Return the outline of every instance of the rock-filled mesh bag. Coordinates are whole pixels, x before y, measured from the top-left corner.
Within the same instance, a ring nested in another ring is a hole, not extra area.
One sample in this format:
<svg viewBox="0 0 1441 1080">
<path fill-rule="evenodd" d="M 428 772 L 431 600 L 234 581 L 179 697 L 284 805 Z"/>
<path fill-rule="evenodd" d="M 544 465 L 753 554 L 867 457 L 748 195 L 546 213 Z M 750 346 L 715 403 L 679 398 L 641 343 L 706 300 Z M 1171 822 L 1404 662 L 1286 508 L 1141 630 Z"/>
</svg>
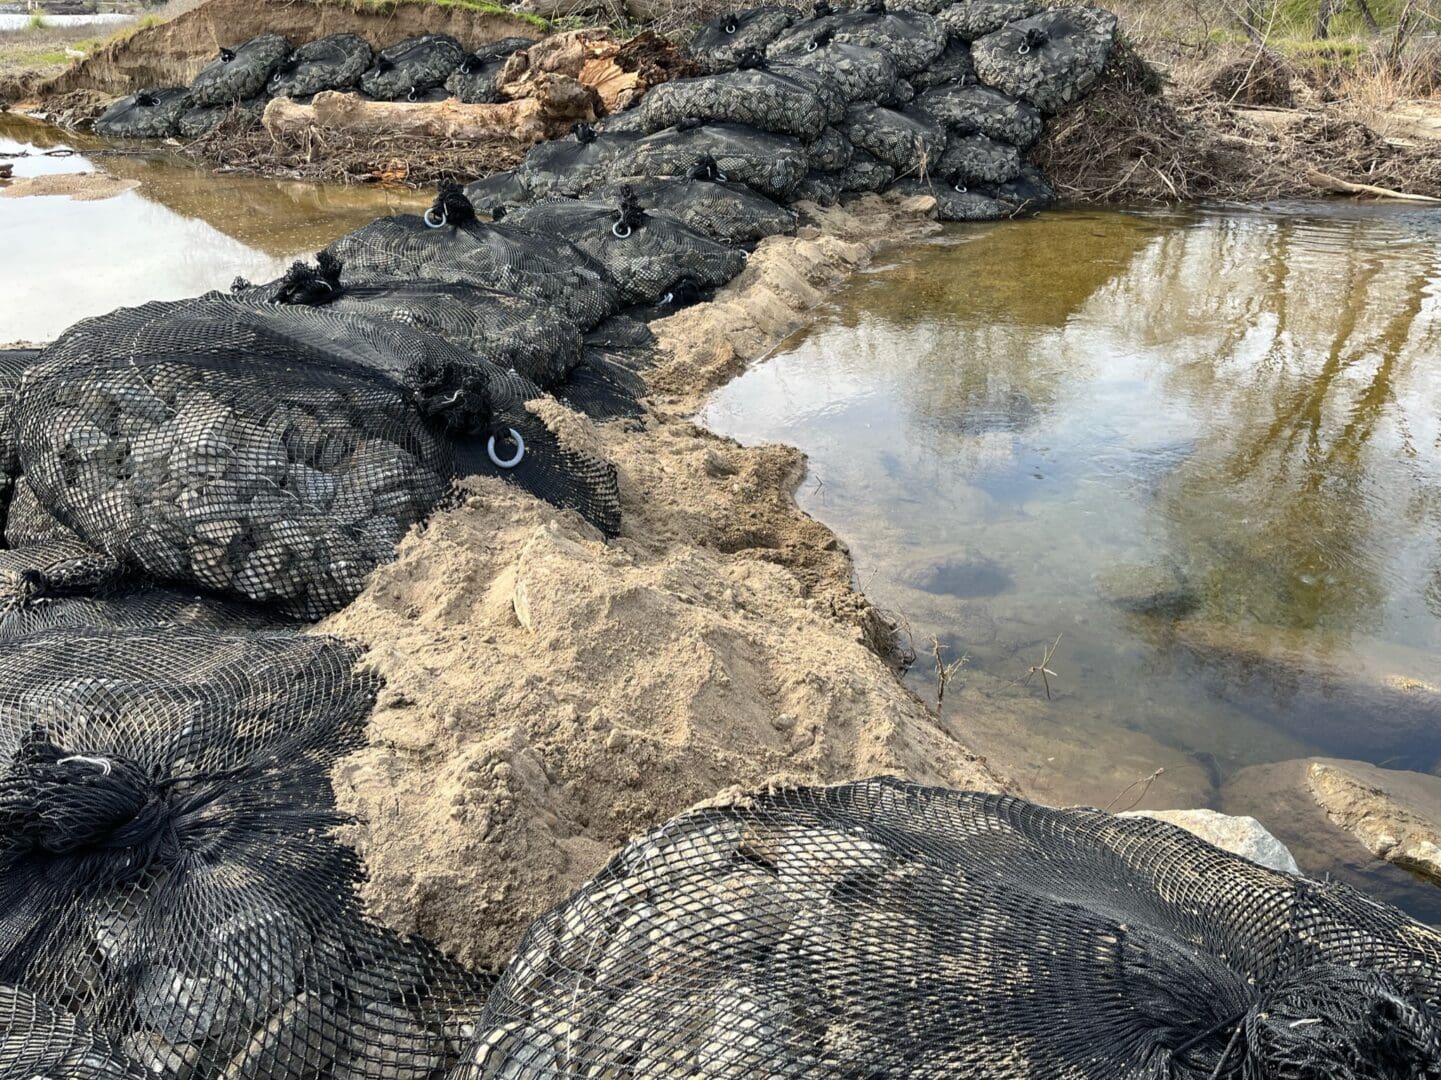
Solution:
<svg viewBox="0 0 1441 1080">
<path fill-rule="evenodd" d="M 189 91 L 189 104 L 199 107 L 226 105 L 258 96 L 264 91 L 273 74 L 292 52 L 290 43 L 280 35 L 264 33 L 235 48 L 222 48 L 217 57 L 204 67 L 192 82 Z"/>
<path fill-rule="evenodd" d="M 593 1077 L 988 1078 L 1027 1076 L 1084 1078 L 1434 1078 L 1441 1074 L 1441 934 L 1347 889 L 1266 870 L 1166 824 L 1081 809 L 1051 810 L 1008 796 L 929 789 L 891 778 L 833 787 L 771 791 L 730 805 L 689 812 L 627 845 L 594 879 L 531 926 L 487 1003 L 457 1080 Z"/>
<path fill-rule="evenodd" d="M 332 835 L 339 824 L 330 774 L 339 757 L 360 745 L 377 686 L 356 668 L 357 651 L 331 639 L 298 635 L 231 635 L 169 627 L 150 631 L 56 630 L 0 644 L 0 980 L 27 990 L 53 1009 L 73 1016 L 144 1075 L 202 1080 L 431 1077 L 443 1075 L 463 1049 L 490 980 L 470 974 L 420 941 L 403 939 L 366 921 L 360 909 L 358 857 Z M 46 1034 L 42 1019 L 30 1038 Z"/>
<path fill-rule="evenodd" d="M 309 42 L 299 47 L 278 65 L 267 86 L 270 96 L 307 97 L 323 91 L 347 90 L 356 86 L 364 73 L 372 65 L 373 55 L 370 45 L 356 33 L 342 32 Z"/>
</svg>

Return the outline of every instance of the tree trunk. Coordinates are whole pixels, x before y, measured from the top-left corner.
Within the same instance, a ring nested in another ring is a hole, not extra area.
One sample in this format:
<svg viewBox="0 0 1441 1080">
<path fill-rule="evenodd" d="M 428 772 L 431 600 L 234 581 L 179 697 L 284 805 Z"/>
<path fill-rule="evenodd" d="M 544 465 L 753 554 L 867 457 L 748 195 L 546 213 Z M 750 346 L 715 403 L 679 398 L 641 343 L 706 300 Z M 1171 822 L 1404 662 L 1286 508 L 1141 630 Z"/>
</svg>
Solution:
<svg viewBox="0 0 1441 1080">
<path fill-rule="evenodd" d="M 1370 8 L 1369 0 L 1353 0 L 1366 25 L 1369 32 L 1374 33 L 1379 32 L 1380 27 Z"/>
<path fill-rule="evenodd" d="M 1314 33 L 1314 37 L 1318 40 L 1325 40 L 1329 38 L 1330 23 L 1339 12 L 1345 0 L 1320 0 L 1318 7 Z"/>
</svg>

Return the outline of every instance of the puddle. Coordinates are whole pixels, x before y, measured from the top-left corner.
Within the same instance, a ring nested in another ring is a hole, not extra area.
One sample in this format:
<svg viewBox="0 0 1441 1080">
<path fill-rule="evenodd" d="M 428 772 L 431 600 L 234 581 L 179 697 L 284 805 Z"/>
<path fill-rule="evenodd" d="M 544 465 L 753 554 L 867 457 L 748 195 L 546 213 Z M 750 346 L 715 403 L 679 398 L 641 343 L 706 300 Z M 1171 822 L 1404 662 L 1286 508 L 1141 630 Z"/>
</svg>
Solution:
<svg viewBox="0 0 1441 1080">
<path fill-rule="evenodd" d="M 47 341 L 80 318 L 151 300 L 180 298 L 228 286 L 237 275 L 258 280 L 278 275 L 295 258 L 308 256 L 331 240 L 384 214 L 428 205 L 425 193 L 363 186 L 343 187 L 251 177 L 215 175 L 189 166 L 162 149 L 112 156 L 101 141 L 65 133 L 16 117 L 0 115 L 0 161 L 13 160 L 15 178 L 101 170 L 135 187 L 108 198 L 81 201 L 61 195 L 0 199 L 0 341 Z M 65 156 L 44 156 L 70 148 L 79 152 Z"/>
<path fill-rule="evenodd" d="M 906 677 L 920 694 L 937 701 L 936 644 L 946 665 L 967 657 L 947 683 L 942 720 L 1037 798 L 1063 804 L 1223 807 L 1225 786 L 1246 766 L 1323 753 L 1427 772 L 1441 766 L 1441 229 L 1441 214 L 1304 206 L 1186 214 L 1065 212 L 1028 222 L 955 230 L 852 282 L 818 323 L 713 397 L 701 422 L 743 442 L 786 441 L 809 454 L 811 472 L 797 498 L 850 544 L 864 592 L 901 619 L 920 658 Z M 1441 919 L 1441 893 L 1392 882 L 1411 909 Z"/>
</svg>

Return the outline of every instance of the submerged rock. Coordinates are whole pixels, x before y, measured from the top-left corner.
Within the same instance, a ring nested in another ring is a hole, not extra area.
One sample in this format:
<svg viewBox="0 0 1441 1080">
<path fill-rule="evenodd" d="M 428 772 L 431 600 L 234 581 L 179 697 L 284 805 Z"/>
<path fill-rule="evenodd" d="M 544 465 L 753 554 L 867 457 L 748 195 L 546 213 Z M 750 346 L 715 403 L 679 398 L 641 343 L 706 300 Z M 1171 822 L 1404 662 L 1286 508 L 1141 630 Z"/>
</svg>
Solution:
<svg viewBox="0 0 1441 1080">
<path fill-rule="evenodd" d="M 1192 612 L 1198 605 L 1199 599 L 1181 571 L 1170 562 L 1153 564 L 1123 564 L 1101 571 L 1096 578 L 1097 591 L 1103 600 L 1115 607 L 1134 613 L 1169 618 L 1180 618 Z"/>
</svg>

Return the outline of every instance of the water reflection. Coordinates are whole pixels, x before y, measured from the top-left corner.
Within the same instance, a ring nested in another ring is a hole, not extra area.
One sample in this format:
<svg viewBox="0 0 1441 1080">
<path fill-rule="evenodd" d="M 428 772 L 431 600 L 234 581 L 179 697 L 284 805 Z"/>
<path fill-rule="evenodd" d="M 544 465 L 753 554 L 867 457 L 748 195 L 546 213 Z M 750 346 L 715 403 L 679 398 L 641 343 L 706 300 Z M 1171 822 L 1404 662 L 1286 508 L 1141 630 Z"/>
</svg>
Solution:
<svg viewBox="0 0 1441 1080">
<path fill-rule="evenodd" d="M 1107 806 L 1128 783 L 1164 769 L 1143 791 L 1146 805 L 1222 805 L 1225 785 L 1248 765 L 1325 753 L 1428 771 L 1441 765 L 1441 363 L 1439 216 L 1301 206 L 1274 213 L 1134 214 L 1077 213 L 955 233 L 853 283 L 819 325 L 716 396 L 704 421 L 745 441 L 780 439 L 805 449 L 820 483 L 803 485 L 802 502 L 849 541 L 868 594 L 901 615 L 921 655 L 970 656 L 947 699 L 948 723 L 1041 798 Z M 1050 703 L 1024 676 L 1061 633 Z M 910 676 L 918 693 L 933 694 L 934 667 L 924 660 Z"/>
<path fill-rule="evenodd" d="M 0 161 L 12 154 L 16 178 L 63 172 L 103 171 L 139 183 L 135 189 L 112 198 L 87 202 L 61 197 L 0 198 L 0 298 L 0 340 L 48 340 L 79 318 L 150 300 L 177 298 L 227 286 L 237 276 L 260 278 L 276 275 L 295 257 L 310 254 L 338 236 L 383 214 L 425 204 L 422 193 L 370 187 L 337 187 L 251 177 L 219 176 L 187 166 L 163 148 L 116 155 L 96 153 L 111 148 L 98 139 L 60 132 L 18 117 L 0 115 Z M 48 157 L 44 152 L 70 148 L 81 152 L 74 156 Z"/>
</svg>

